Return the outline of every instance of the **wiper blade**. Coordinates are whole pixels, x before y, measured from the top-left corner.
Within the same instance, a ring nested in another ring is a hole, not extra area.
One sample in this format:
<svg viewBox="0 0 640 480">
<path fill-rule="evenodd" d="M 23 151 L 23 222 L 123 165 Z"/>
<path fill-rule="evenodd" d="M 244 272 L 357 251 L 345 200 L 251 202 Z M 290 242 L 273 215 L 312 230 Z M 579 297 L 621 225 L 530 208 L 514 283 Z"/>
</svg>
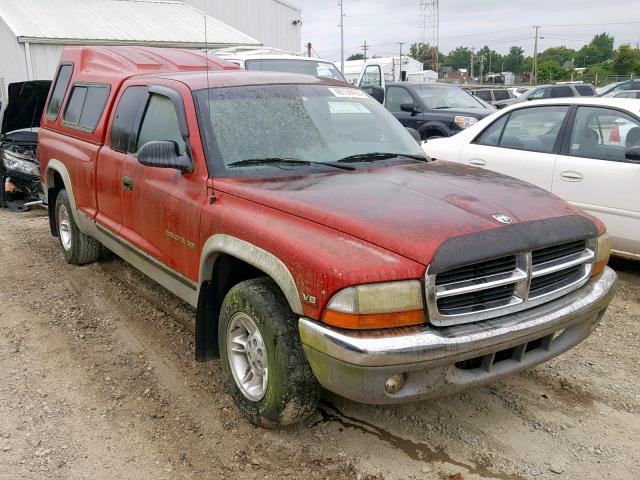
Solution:
<svg viewBox="0 0 640 480">
<path fill-rule="evenodd" d="M 351 155 L 336 161 L 342 163 L 371 162 L 389 159 L 399 157 L 405 157 L 417 160 L 424 161 L 429 161 L 426 157 L 420 155 L 406 154 L 401 153 L 379 152 L 371 152 L 371 153 Z"/>
<path fill-rule="evenodd" d="M 344 170 L 354 170 L 354 168 L 343 165 L 339 165 L 328 162 L 315 162 L 304 160 L 288 157 L 266 157 L 262 158 L 246 159 L 232 162 L 227 166 L 232 167 L 278 164 L 301 165 L 324 165 Z"/>
</svg>

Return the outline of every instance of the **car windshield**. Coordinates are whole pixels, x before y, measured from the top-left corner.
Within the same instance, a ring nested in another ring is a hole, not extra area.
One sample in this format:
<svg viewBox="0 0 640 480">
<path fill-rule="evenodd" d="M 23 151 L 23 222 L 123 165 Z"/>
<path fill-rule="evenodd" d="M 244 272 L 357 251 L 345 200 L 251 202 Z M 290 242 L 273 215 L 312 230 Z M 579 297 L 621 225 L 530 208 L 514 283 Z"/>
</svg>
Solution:
<svg viewBox="0 0 640 480">
<path fill-rule="evenodd" d="M 432 109 L 461 108 L 487 108 L 480 101 L 468 93 L 457 87 L 424 87 L 420 86 L 416 88 L 426 107 Z"/>
<path fill-rule="evenodd" d="M 325 164 L 352 160 L 346 157 L 358 156 L 352 161 L 364 162 L 370 154 L 372 160 L 397 161 L 404 156 L 426 158 L 420 146 L 391 113 L 362 91 L 354 88 L 317 85 L 258 85 L 220 88 L 196 91 L 200 122 L 204 131 L 204 141 L 210 166 L 217 176 L 247 176 L 243 171 L 262 169 L 270 171 L 265 174 L 272 174 L 274 169 L 284 170 L 318 168 L 328 169 Z"/>
<path fill-rule="evenodd" d="M 281 59 L 251 59 L 245 60 L 245 68 L 248 70 L 254 70 L 271 71 L 293 73 L 305 74 L 318 77 L 335 79 L 341 81 L 346 81 L 344 77 L 340 72 L 333 64 L 329 62 L 309 60 L 303 60 L 287 58 Z"/>
</svg>

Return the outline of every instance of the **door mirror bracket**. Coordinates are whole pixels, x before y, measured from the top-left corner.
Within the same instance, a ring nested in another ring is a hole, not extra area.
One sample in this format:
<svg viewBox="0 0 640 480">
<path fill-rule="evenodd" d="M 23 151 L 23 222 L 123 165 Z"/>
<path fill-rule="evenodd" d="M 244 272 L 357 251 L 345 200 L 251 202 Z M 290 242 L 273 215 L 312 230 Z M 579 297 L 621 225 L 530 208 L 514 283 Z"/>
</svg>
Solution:
<svg viewBox="0 0 640 480">
<path fill-rule="evenodd" d="M 625 156 L 626 160 L 630 163 L 636 163 L 640 164 L 640 146 L 635 146 L 630 148 L 625 152 Z"/>
<path fill-rule="evenodd" d="M 172 141 L 151 141 L 144 144 L 140 149 L 137 155 L 138 162 L 146 166 L 160 168 L 171 168 L 179 170 L 183 172 L 189 173 L 193 171 L 193 162 L 191 158 L 188 154 L 180 154 L 177 143 Z"/>
</svg>

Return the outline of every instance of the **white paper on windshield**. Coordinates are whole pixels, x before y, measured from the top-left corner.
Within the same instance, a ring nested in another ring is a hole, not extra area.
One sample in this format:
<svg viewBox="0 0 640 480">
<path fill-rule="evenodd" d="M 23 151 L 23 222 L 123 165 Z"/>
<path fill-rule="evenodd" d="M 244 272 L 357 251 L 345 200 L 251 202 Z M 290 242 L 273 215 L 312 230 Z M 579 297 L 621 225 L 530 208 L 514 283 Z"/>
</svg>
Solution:
<svg viewBox="0 0 640 480">
<path fill-rule="evenodd" d="M 368 98 L 366 93 L 358 89 L 352 88 L 337 88 L 329 88 L 333 95 L 340 98 L 364 98 L 364 99 Z"/>
<path fill-rule="evenodd" d="M 346 102 L 343 101 L 339 102 L 328 102 L 330 113 L 335 114 L 367 114 L 371 113 L 369 109 L 364 105 L 357 102 Z"/>
</svg>

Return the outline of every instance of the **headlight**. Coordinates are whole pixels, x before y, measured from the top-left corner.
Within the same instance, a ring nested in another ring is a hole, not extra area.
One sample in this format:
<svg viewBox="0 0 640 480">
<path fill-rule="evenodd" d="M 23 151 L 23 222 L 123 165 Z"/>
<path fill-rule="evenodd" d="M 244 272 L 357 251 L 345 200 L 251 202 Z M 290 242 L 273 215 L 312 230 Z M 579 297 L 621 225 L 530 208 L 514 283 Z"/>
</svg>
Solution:
<svg viewBox="0 0 640 480">
<path fill-rule="evenodd" d="M 462 116 L 455 116 L 454 121 L 454 122 L 459 128 L 464 129 L 465 129 L 478 122 L 478 119 L 474 117 Z"/>
<path fill-rule="evenodd" d="M 604 234 L 598 237 L 596 245 L 596 258 L 592 269 L 591 276 L 595 276 L 599 274 L 603 271 L 607 264 L 609 260 L 611 249 L 611 241 L 610 237 L 608 233 L 604 233 Z"/>
<path fill-rule="evenodd" d="M 3 150 L 2 153 L 2 160 L 4 167 L 8 173 L 15 172 L 33 176 L 40 176 L 39 166 L 35 163 L 29 160 L 25 160 L 23 156 L 7 150 Z"/>
<path fill-rule="evenodd" d="M 421 324 L 425 321 L 421 283 L 417 280 L 370 284 L 346 288 L 335 294 L 329 302 L 323 315 L 323 321 L 327 324 L 342 328 L 353 329 L 365 329 L 386 328 Z"/>
</svg>

